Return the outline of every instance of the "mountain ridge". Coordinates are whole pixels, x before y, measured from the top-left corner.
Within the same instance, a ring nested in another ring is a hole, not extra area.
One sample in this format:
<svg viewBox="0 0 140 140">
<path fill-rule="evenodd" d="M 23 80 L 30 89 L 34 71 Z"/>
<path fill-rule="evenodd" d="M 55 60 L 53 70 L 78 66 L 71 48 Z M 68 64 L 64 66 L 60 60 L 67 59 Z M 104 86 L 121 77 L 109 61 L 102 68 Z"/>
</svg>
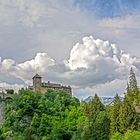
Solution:
<svg viewBox="0 0 140 140">
<path fill-rule="evenodd" d="M 108 97 L 110 96 L 106 97 L 108 96 L 101 96 L 103 97 L 99 97 L 101 101 L 104 105 L 107 105 L 112 103 L 114 99 L 114 97 Z M 92 100 L 93 96 L 89 96 L 82 101 L 89 102 Z M 121 97 L 120 97 L 121 101 L 125 98 Z"/>
</svg>

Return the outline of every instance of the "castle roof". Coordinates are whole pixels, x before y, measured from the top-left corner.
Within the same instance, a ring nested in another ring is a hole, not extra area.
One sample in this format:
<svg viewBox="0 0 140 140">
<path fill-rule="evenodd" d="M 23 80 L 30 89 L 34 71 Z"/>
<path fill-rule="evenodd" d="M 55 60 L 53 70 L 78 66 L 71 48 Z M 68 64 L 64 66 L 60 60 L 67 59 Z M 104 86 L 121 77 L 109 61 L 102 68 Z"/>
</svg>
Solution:
<svg viewBox="0 0 140 140">
<path fill-rule="evenodd" d="M 37 74 L 31 79 L 38 78 L 43 78 L 38 74 Z"/>
<path fill-rule="evenodd" d="M 70 86 L 66 86 L 56 83 L 51 83 L 49 80 L 46 84 L 46 82 L 42 82 L 40 83 L 41 85 L 40 84 L 41 87 L 52 88 L 60 88 L 71 89 L 71 87 Z M 33 80 L 37 78 L 41 79 L 42 77 L 38 74 L 37 74 L 32 78 Z M 33 86 L 29 86 L 30 89 L 33 89 Z"/>
<path fill-rule="evenodd" d="M 42 86 L 47 87 L 62 87 L 61 84 L 51 83 L 48 81 L 48 83 L 44 83 L 46 82 L 42 83 Z"/>
<path fill-rule="evenodd" d="M 50 81 L 48 81 L 48 83 L 43 82 L 41 86 L 45 87 L 56 88 L 62 88 L 71 89 L 71 87 L 69 86 L 64 86 L 60 84 L 54 83 L 50 83 Z"/>
</svg>

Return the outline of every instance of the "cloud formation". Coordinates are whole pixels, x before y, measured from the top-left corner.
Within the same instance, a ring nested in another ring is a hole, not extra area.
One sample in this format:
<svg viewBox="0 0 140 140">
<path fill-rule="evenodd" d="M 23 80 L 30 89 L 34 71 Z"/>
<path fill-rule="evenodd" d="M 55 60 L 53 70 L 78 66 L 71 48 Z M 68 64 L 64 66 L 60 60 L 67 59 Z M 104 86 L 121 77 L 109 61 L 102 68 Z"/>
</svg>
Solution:
<svg viewBox="0 0 140 140">
<path fill-rule="evenodd" d="M 26 61 L 22 63 L 17 64 L 16 61 L 15 61 L 11 59 L 7 59 L 1 60 L 0 58 L 0 72 L 14 76 L 17 78 L 19 78 L 25 82 L 25 83 L 29 83 L 31 80 L 31 75 L 32 77 L 35 73 L 39 73 L 42 74 L 46 72 L 47 72 L 48 67 L 53 66 L 55 63 L 56 62 L 45 53 L 37 53 L 37 54 L 34 59 L 32 59 L 28 61 Z"/>
<path fill-rule="evenodd" d="M 42 75 L 43 75 L 44 79 L 60 82 L 64 84 L 70 84 L 75 89 L 82 89 L 87 88 L 92 89 L 96 88 L 95 92 L 96 91 L 99 91 L 97 90 L 99 86 L 103 88 L 105 88 L 104 84 L 110 83 L 114 85 L 114 83 L 117 83 L 117 85 L 120 85 L 118 81 L 124 82 L 127 78 L 129 73 L 130 67 L 133 67 L 138 75 L 140 74 L 140 59 L 125 52 L 121 50 L 114 44 L 100 39 L 96 39 L 95 40 L 93 36 L 88 36 L 83 38 L 81 43 L 77 43 L 73 47 L 70 53 L 70 58 L 60 63 L 57 63 L 54 59 L 50 57 L 45 53 L 37 53 L 35 57 L 35 58 L 32 59 L 19 64 L 13 60 L 11 59 L 5 59 L 0 61 L 0 65 L 1 73 L 3 73 L 11 75 L 21 79 L 22 80 L 26 83 L 30 83 L 32 77 L 36 72 Z M 100 89 L 99 92 L 102 91 Z"/>
<path fill-rule="evenodd" d="M 140 30 L 140 18 L 139 13 L 135 13 L 131 15 L 127 15 L 124 17 L 110 18 L 104 19 L 94 16 L 97 14 L 86 9 L 83 10 L 81 7 L 74 4 L 74 0 L 69 0 L 64 2 L 63 0 L 16 0 L 0 0 L 0 21 L 1 25 L 0 30 L 0 56 L 5 57 L 11 57 L 17 61 L 22 62 L 26 59 L 30 59 L 38 52 L 46 52 L 54 58 L 59 61 L 63 60 L 68 58 L 69 51 L 70 51 L 74 43 L 81 39 L 84 36 L 91 34 L 104 39 L 108 39 L 113 41 L 117 43 L 121 48 L 126 50 L 138 56 L 140 42 L 139 38 Z M 82 1 L 86 4 L 91 5 L 92 1 Z M 17 54 L 13 53 L 18 50 Z M 53 50 L 57 48 L 57 52 Z M 133 46 L 134 49 L 132 49 L 132 44 Z M 26 57 L 24 60 L 24 55 Z M 96 7 L 100 6 L 100 4 Z"/>
<path fill-rule="evenodd" d="M 130 53 L 125 53 L 124 51 L 119 49 L 116 45 L 111 43 L 108 41 L 104 41 L 100 39 L 95 39 L 91 36 L 88 37 L 84 37 L 82 40 L 82 43 L 77 43 L 73 48 L 71 51 L 69 60 L 68 61 L 67 65 L 71 70 L 71 74 L 72 72 L 75 76 L 77 72 L 80 80 L 82 78 L 84 82 L 83 81 L 83 85 L 86 80 L 86 84 L 90 86 L 94 86 L 94 85 L 112 81 L 116 79 L 124 79 L 127 77 L 130 67 L 134 67 L 138 73 L 140 70 L 140 59 L 129 54 Z"/>
<path fill-rule="evenodd" d="M 111 3 L 107 1 L 102 6 L 102 2 L 98 1 L 96 6 L 95 1 L 73 0 L 29 0 L 0 0 L 0 55 L 2 58 L 0 61 L 0 80 L 12 84 L 16 83 L 23 84 L 24 81 L 27 84 L 31 82 L 32 76 L 37 72 L 43 76 L 45 80 L 49 80 L 71 85 L 76 88 L 80 89 L 91 88 L 87 91 L 95 91 L 98 85 L 104 90 L 98 92 L 105 91 L 105 87 L 100 85 L 108 82 L 107 86 L 111 85 L 112 82 L 116 83 L 116 79 L 124 81 L 127 77 L 130 66 L 133 66 L 137 74 L 140 75 L 139 72 L 140 67 L 139 58 L 129 55 L 132 54 L 139 56 L 140 32 L 140 21 L 139 10 L 135 12 L 135 8 L 131 3 L 136 3 L 131 1 L 119 4 L 121 14 L 117 16 L 118 12 L 117 2 L 111 1 Z M 125 11 L 125 4 L 131 7 L 131 5 L 133 9 L 130 16 L 129 12 L 124 15 L 123 10 Z M 83 37 L 88 35 L 93 35 L 102 38 L 103 40 L 99 39 L 95 39 L 92 37 Z M 107 39 L 110 40 L 117 45 L 114 45 L 108 41 L 102 41 Z M 119 49 L 117 46 L 126 51 L 130 52 L 130 54 L 124 52 Z M 108 10 L 111 6 L 113 10 Z M 137 10 L 139 5 L 136 4 Z M 75 42 L 79 42 L 75 46 Z M 84 39 L 80 41 L 82 37 Z M 108 3 L 110 4 L 108 8 Z M 109 13 L 114 15 L 109 15 Z"/>
</svg>

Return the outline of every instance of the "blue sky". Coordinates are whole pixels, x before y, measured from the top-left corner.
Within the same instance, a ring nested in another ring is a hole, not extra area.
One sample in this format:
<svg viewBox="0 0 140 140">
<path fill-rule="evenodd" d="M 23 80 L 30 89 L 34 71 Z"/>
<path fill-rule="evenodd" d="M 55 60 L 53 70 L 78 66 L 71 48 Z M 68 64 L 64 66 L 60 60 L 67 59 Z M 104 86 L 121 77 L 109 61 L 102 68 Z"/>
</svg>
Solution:
<svg viewBox="0 0 140 140">
<path fill-rule="evenodd" d="M 76 0 L 75 3 L 77 5 L 78 5 L 84 9 L 90 12 L 94 12 L 92 13 L 94 14 L 98 17 L 103 18 L 113 18 L 125 16 L 129 14 L 133 14 L 135 12 L 139 12 L 140 8 L 140 1 L 138 0 Z"/>
<path fill-rule="evenodd" d="M 136 72 L 139 82 L 140 76 L 140 61 L 139 57 L 140 47 L 140 0 L 66 0 L 68 1 L 60 0 L 4 0 L 0 0 L 0 86 L 17 88 L 17 86 L 26 86 L 32 83 L 31 79 L 34 74 L 37 73 L 44 77 L 43 81 L 52 81 L 73 86 L 74 96 L 81 98 L 87 97 L 89 95 L 94 95 L 95 92 L 102 96 L 114 96 L 116 91 L 122 96 L 128 79 L 129 68 L 132 66 Z"/>
</svg>

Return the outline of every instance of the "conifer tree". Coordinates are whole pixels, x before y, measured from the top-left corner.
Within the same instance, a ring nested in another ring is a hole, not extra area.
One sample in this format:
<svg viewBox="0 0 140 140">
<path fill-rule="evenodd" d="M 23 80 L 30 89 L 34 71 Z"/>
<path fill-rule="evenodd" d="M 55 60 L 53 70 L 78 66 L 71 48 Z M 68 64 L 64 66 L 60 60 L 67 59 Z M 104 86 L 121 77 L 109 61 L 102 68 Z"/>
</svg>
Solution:
<svg viewBox="0 0 140 140">
<path fill-rule="evenodd" d="M 124 101 L 121 107 L 120 106 L 119 117 L 120 128 L 119 129 L 121 133 L 124 133 L 128 130 L 133 130 L 137 129 L 137 115 L 135 111 L 135 109 L 129 98 L 126 96 L 125 95 Z"/>
<path fill-rule="evenodd" d="M 97 94 L 95 94 L 95 95 L 89 103 L 85 104 L 85 112 L 88 119 L 86 127 L 83 129 L 82 135 L 83 139 L 88 138 L 89 140 L 91 140 L 89 139 L 94 140 L 94 137 L 96 133 L 95 132 L 95 125 L 96 119 L 98 115 L 101 111 L 104 111 L 104 106 L 101 102 Z"/>
<path fill-rule="evenodd" d="M 100 111 L 97 116 L 93 125 L 93 136 L 92 140 L 109 140 L 110 128 L 110 120 L 109 116 L 108 116 L 106 111 Z"/>
<path fill-rule="evenodd" d="M 132 103 L 137 102 L 139 91 L 137 84 L 137 82 L 135 74 L 132 68 L 130 70 L 129 84 L 127 86 L 127 95 L 130 100 Z"/>
<path fill-rule="evenodd" d="M 130 82 L 129 80 L 130 89 L 133 90 L 137 91 L 138 90 L 136 77 L 134 72 L 132 68 L 130 70 Z"/>
<path fill-rule="evenodd" d="M 93 120 L 99 112 L 104 110 L 104 106 L 101 102 L 97 94 L 95 94 L 95 95 L 89 103 L 85 104 L 85 112 L 87 116 L 89 119 L 89 120 Z"/>
<path fill-rule="evenodd" d="M 111 107 L 111 122 L 110 126 L 111 128 L 111 132 L 112 134 L 116 132 L 119 132 L 119 112 L 121 105 L 121 101 L 118 95 L 117 93 L 114 99 L 113 104 Z"/>
<path fill-rule="evenodd" d="M 90 120 L 85 120 L 82 132 L 81 133 L 81 140 L 93 140 L 93 132 L 91 124 L 89 121 Z M 76 138 L 76 140 L 77 140 L 77 139 Z"/>
<path fill-rule="evenodd" d="M 104 110 L 104 106 L 100 100 L 97 94 L 96 93 L 91 103 L 93 108 L 94 113 L 97 112 L 103 111 Z"/>
</svg>

